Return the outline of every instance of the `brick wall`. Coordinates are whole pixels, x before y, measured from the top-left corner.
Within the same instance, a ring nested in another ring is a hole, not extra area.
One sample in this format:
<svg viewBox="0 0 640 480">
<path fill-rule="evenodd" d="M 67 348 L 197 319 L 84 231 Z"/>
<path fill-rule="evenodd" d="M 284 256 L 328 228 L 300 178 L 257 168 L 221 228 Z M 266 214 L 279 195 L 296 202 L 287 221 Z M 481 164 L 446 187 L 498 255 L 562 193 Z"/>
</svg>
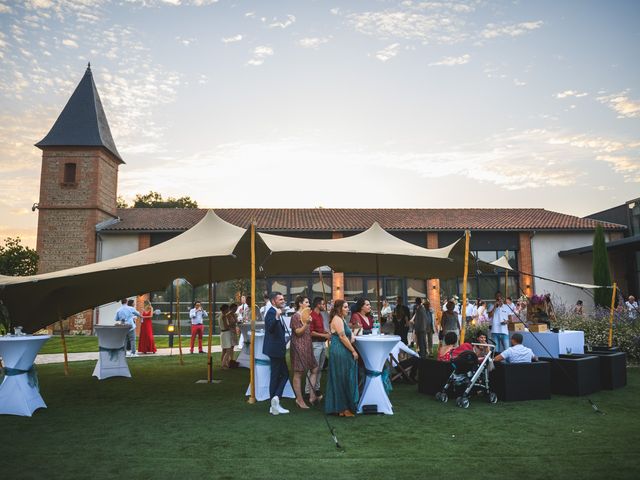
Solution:
<svg viewBox="0 0 640 480">
<path fill-rule="evenodd" d="M 344 299 L 344 273 L 338 272 L 334 272 L 332 279 L 332 298 L 335 300 L 340 299 Z M 343 233 L 334 231 L 332 234 L 332 239 L 336 239 L 343 238 Z"/>
<path fill-rule="evenodd" d="M 519 245 L 518 266 L 518 270 L 522 272 L 533 273 L 531 242 L 531 236 L 530 232 L 519 232 Z M 530 276 L 521 273 L 519 277 L 520 288 L 529 297 L 531 297 L 535 291 L 534 278 Z"/>
<path fill-rule="evenodd" d="M 99 148 L 59 147 L 48 147 L 43 149 L 38 221 L 37 248 L 39 255 L 39 273 L 46 273 L 96 262 L 96 238 L 95 225 L 116 215 L 117 180 L 118 163 L 112 155 Z M 89 310 L 75 315 L 65 321 L 69 331 L 89 333 L 92 331 L 93 311 Z M 64 170 L 67 163 L 76 164 L 76 182 L 65 183 Z"/>
<path fill-rule="evenodd" d="M 437 312 L 441 311 L 440 298 L 440 283 L 439 279 L 427 279 L 427 294 L 432 308 Z M 438 248 L 438 232 L 428 232 L 426 236 L 426 248 Z"/>
</svg>

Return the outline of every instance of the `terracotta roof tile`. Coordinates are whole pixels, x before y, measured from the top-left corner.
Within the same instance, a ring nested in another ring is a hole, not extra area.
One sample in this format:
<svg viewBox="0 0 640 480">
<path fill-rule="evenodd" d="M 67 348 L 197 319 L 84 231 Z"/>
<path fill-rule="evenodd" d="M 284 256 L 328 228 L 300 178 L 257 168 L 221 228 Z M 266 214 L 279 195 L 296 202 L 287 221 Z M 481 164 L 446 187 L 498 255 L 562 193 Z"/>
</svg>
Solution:
<svg viewBox="0 0 640 480">
<path fill-rule="evenodd" d="M 247 228 L 253 219 L 260 231 L 360 231 L 370 227 L 375 220 L 385 229 L 395 231 L 455 231 L 467 229 L 476 230 L 501 230 L 516 231 L 539 230 L 593 230 L 599 222 L 608 230 L 625 230 L 625 226 L 540 209 L 333 209 L 329 208 L 301 209 L 213 209 L 221 218 L 235 225 Z M 102 231 L 183 231 L 195 225 L 206 214 L 206 209 L 170 209 L 140 208 L 117 210 L 121 221 L 103 228 Z"/>
</svg>

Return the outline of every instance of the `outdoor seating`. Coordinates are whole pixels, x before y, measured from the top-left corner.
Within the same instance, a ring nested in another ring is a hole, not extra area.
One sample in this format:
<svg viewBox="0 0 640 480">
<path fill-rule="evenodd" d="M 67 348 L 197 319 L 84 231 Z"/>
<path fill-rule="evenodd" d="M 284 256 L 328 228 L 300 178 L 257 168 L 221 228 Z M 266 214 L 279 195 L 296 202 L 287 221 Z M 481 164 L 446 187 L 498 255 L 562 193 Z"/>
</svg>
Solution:
<svg viewBox="0 0 640 480">
<path fill-rule="evenodd" d="M 601 386 L 600 373 L 600 358 L 590 355 L 561 355 L 557 359 L 542 357 L 539 360 L 549 361 L 551 366 L 551 392 L 554 394 L 577 396 L 588 395 L 600 390 Z"/>
<path fill-rule="evenodd" d="M 443 362 L 432 359 L 419 359 L 418 368 L 418 392 L 429 395 L 434 395 L 442 389 L 442 385 L 447 381 L 453 370 L 451 364 L 448 362 Z"/>
<path fill-rule="evenodd" d="M 600 359 L 600 374 L 601 388 L 609 390 L 617 389 L 626 386 L 627 382 L 626 359 L 626 353 L 618 350 L 605 347 L 601 349 L 594 348 L 589 354 L 596 356 Z"/>
<path fill-rule="evenodd" d="M 490 374 L 490 381 L 491 389 L 497 394 L 500 401 L 546 400 L 551 398 L 551 372 L 550 363 L 543 361 L 529 363 L 516 363 L 512 364 L 501 362 L 495 362 L 495 368 Z"/>
</svg>

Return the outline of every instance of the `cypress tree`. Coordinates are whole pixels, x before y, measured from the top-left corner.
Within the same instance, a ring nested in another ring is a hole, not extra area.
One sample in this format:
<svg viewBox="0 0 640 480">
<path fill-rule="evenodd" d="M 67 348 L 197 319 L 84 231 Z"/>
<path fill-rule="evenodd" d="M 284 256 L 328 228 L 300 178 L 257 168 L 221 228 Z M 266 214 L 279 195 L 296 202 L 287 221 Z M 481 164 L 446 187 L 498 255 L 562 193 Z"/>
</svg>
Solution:
<svg viewBox="0 0 640 480">
<path fill-rule="evenodd" d="M 595 231 L 593 243 L 593 277 L 594 285 L 608 286 L 612 285 L 608 255 L 605 242 L 604 231 L 601 225 L 598 225 Z M 596 306 L 610 307 L 611 297 L 611 289 L 600 288 L 595 290 L 594 299 Z"/>
</svg>

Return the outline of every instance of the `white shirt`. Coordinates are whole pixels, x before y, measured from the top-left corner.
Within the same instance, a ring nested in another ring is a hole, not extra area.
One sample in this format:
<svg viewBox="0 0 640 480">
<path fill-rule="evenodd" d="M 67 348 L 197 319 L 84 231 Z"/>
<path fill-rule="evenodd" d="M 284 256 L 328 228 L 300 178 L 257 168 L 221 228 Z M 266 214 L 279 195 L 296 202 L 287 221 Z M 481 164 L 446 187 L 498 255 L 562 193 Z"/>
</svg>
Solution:
<svg viewBox="0 0 640 480">
<path fill-rule="evenodd" d="M 203 324 L 203 317 L 207 319 L 208 315 L 207 313 L 204 309 L 196 310 L 196 308 L 192 308 L 190 311 L 190 317 L 192 325 L 198 325 Z"/>
<path fill-rule="evenodd" d="M 467 305 L 466 310 L 466 316 L 469 317 L 474 317 L 477 313 L 477 308 L 473 303 L 472 305 L 471 303 Z"/>
<path fill-rule="evenodd" d="M 260 311 L 260 316 L 262 320 L 263 322 L 267 311 L 271 308 L 272 304 L 271 304 L 270 300 L 267 300 L 265 306 L 261 307 L 259 311 Z"/>
<path fill-rule="evenodd" d="M 517 345 L 510 347 L 501 353 L 502 356 L 506 362 L 511 363 L 531 363 L 535 356 L 532 350 L 518 343 Z"/>
<path fill-rule="evenodd" d="M 506 323 L 508 320 L 508 316 L 512 313 L 510 308 L 504 304 L 503 305 L 494 309 L 493 316 L 491 320 L 491 333 L 502 334 L 508 334 L 508 327 Z M 505 322 L 504 324 L 501 322 Z"/>
<path fill-rule="evenodd" d="M 245 303 L 246 304 L 241 304 L 237 309 L 236 313 L 238 317 L 238 322 L 249 321 L 250 319 L 250 307 Z"/>
<path fill-rule="evenodd" d="M 628 300 L 625 304 L 627 308 L 629 317 L 632 319 L 636 318 L 638 314 L 638 303 L 636 302 L 630 303 Z"/>
</svg>

